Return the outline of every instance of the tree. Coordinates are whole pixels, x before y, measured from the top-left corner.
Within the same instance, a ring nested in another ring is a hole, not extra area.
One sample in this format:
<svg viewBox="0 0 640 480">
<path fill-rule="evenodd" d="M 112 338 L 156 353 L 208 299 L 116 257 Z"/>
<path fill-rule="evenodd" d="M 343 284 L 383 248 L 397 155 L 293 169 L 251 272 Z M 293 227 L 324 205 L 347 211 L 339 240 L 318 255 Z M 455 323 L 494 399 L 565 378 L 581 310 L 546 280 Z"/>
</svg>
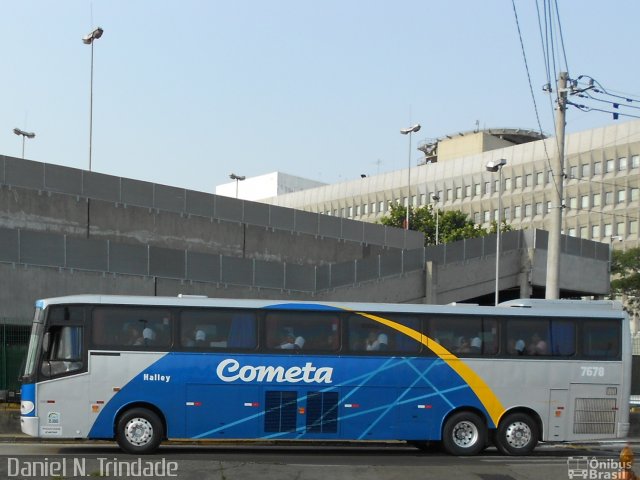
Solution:
<svg viewBox="0 0 640 480">
<path fill-rule="evenodd" d="M 611 294 L 615 296 L 621 296 L 627 310 L 634 315 L 640 314 L 640 248 L 635 247 L 625 251 L 614 250 L 612 254 L 611 273 L 614 278 L 611 282 Z"/>
<path fill-rule="evenodd" d="M 478 238 L 497 231 L 497 226 L 495 221 L 490 229 L 484 229 L 472 222 L 467 215 L 458 210 L 449 210 L 445 212 L 438 210 L 437 214 L 432 204 L 421 207 L 409 209 L 409 226 L 411 230 L 419 231 L 425 234 L 425 245 L 436 245 L 436 223 L 438 223 L 438 237 L 439 243 L 447 243 L 468 238 Z M 391 204 L 389 213 L 380 220 L 383 225 L 403 228 L 406 220 L 406 207 L 396 204 Z M 511 227 L 502 222 L 501 231 L 510 231 Z"/>
</svg>

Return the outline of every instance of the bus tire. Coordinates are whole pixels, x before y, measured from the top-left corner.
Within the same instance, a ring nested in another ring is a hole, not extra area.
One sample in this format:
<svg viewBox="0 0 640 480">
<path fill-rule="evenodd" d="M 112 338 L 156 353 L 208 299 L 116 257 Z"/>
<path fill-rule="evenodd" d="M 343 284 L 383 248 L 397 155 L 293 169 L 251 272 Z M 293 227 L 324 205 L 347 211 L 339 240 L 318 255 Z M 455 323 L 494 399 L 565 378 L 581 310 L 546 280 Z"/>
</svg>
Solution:
<svg viewBox="0 0 640 480">
<path fill-rule="evenodd" d="M 472 412 L 458 412 L 450 417 L 446 422 L 443 429 L 442 444 L 446 452 L 452 455 L 461 456 L 466 456 L 475 455 L 481 452 L 487 443 L 487 429 L 485 424 L 480 416 Z"/>
<path fill-rule="evenodd" d="M 116 440 L 121 449 L 130 454 L 149 454 L 154 452 L 158 447 L 164 435 L 162 422 L 156 413 L 150 410 L 143 408 L 133 408 L 122 413 L 118 420 L 116 428 Z"/>
<path fill-rule="evenodd" d="M 538 425 L 532 417 L 524 413 L 514 413 L 506 416 L 500 423 L 496 432 L 495 441 L 496 448 L 503 454 L 514 456 L 529 455 L 535 448 L 539 440 L 539 432 Z"/>
</svg>

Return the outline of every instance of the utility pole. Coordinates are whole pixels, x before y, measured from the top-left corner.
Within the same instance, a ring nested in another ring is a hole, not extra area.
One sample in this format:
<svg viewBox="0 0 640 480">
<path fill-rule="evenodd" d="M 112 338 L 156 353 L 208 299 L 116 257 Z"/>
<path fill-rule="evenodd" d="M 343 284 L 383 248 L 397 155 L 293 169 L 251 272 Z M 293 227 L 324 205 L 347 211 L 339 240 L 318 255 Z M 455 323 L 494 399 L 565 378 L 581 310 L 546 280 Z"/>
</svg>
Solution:
<svg viewBox="0 0 640 480">
<path fill-rule="evenodd" d="M 551 206 L 552 210 L 547 249 L 547 266 L 545 299 L 559 299 L 559 281 L 563 200 L 564 164 L 564 154 L 567 96 L 567 88 L 568 72 L 560 72 L 557 82 L 556 140 L 557 154 L 552 160 L 552 176 L 555 186 L 552 190 Z"/>
</svg>

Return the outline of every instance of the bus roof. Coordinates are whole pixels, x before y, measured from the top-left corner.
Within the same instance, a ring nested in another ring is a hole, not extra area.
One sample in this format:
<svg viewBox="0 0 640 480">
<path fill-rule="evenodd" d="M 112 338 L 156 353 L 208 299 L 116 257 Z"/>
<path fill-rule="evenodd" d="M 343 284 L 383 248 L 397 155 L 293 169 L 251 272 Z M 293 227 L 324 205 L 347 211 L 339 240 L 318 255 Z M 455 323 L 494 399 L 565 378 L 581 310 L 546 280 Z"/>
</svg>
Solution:
<svg viewBox="0 0 640 480">
<path fill-rule="evenodd" d="M 334 309 L 353 311 L 372 311 L 394 313 L 439 313 L 487 315 L 532 316 L 532 309 L 543 316 L 558 314 L 565 316 L 575 316 L 620 317 L 625 315 L 620 302 L 597 300 L 560 300 L 526 299 L 513 300 L 501 303 L 498 307 L 459 303 L 447 305 L 417 304 L 366 303 L 348 302 L 279 300 L 265 299 L 242 299 L 214 298 L 187 295 L 178 297 L 110 295 L 101 295 L 87 294 L 40 299 L 36 303 L 37 307 L 44 308 L 49 305 L 64 304 L 136 305 L 143 306 L 245 308 L 254 309 L 283 307 L 281 308 L 321 310 Z"/>
</svg>

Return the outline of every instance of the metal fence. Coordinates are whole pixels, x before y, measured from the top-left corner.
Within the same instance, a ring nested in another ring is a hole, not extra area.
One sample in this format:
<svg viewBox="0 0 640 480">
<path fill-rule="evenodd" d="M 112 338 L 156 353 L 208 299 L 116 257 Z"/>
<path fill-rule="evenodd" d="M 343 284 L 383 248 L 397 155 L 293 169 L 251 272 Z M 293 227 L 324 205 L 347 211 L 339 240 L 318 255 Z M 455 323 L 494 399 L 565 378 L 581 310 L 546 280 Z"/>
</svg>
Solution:
<svg viewBox="0 0 640 480">
<path fill-rule="evenodd" d="M 26 355 L 30 334 L 30 326 L 26 325 L 15 325 L 15 320 L 7 319 L 0 319 L 0 401 L 15 401 L 19 399 L 20 384 L 18 376 L 23 364 Z"/>
<path fill-rule="evenodd" d="M 146 207 L 187 215 L 194 215 L 326 237 L 403 249 L 421 248 L 425 236 L 419 232 L 298 210 L 174 187 L 55 165 L 10 157 L 0 155 L 0 184 L 79 196 L 127 205 Z"/>
<path fill-rule="evenodd" d="M 0 262 L 124 274 L 269 288 L 312 293 L 423 269 L 427 260 L 439 264 L 447 264 L 495 254 L 496 235 L 464 240 L 443 245 L 406 250 L 397 250 L 363 259 L 317 266 L 277 262 L 196 252 L 184 249 L 172 249 L 142 244 L 127 244 L 100 239 L 90 239 L 62 234 L 18 229 L 0 228 Z M 546 248 L 546 231 L 507 231 L 502 237 L 502 252 L 527 248 Z M 595 242 L 585 240 L 573 243 L 571 248 L 563 248 L 564 252 L 604 260 L 608 259 L 608 251 Z"/>
</svg>

